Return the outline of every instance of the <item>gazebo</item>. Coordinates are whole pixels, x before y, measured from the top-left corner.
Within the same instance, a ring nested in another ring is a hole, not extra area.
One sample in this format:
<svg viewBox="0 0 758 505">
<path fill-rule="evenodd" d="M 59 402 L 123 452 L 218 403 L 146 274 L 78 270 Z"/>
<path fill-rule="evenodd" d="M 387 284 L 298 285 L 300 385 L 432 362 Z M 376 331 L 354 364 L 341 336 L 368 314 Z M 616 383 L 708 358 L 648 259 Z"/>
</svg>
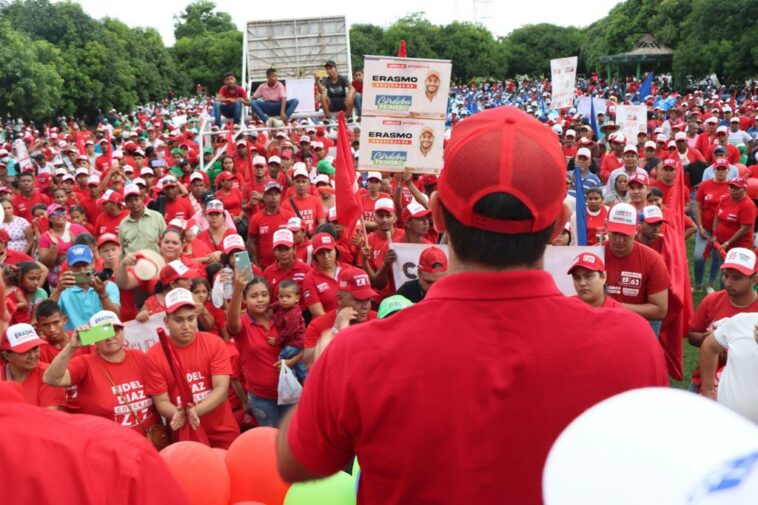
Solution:
<svg viewBox="0 0 758 505">
<path fill-rule="evenodd" d="M 636 64 L 636 77 L 639 81 L 641 73 L 641 67 L 644 63 L 646 67 L 657 67 L 663 64 L 670 65 L 673 59 L 673 50 L 670 48 L 659 43 L 652 34 L 644 34 L 637 42 L 632 50 L 621 54 L 601 56 L 598 61 L 606 66 L 608 81 L 611 81 L 612 66 L 615 66 L 618 79 L 619 74 L 619 69 L 622 65 L 629 64 Z"/>
</svg>

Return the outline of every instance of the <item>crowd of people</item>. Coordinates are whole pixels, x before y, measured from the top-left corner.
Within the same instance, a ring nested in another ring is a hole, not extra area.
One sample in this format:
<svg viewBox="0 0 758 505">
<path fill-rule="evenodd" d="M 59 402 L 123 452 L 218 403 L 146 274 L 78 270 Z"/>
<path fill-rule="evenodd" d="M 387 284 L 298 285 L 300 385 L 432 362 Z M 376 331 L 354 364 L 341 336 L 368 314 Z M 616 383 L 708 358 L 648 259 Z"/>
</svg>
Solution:
<svg viewBox="0 0 758 505">
<path fill-rule="evenodd" d="M 198 98 L 140 107 L 127 115 L 111 111 L 93 129 L 71 120 L 44 129 L 9 121 L 0 134 L 0 262 L 3 266 L 5 328 L 2 339 L 2 380 L 19 384 L 27 404 L 106 418 L 145 437 L 159 449 L 189 430 L 199 433 L 211 447 L 227 448 L 241 432 L 255 426 L 281 426 L 280 470 L 289 481 L 315 478 L 344 468 L 357 452 L 365 469 L 361 495 L 394 504 L 415 493 L 440 493 L 421 481 L 446 482 L 445 490 L 465 503 L 474 481 L 484 498 L 503 483 L 478 470 L 495 462 L 502 447 L 522 448 L 520 469 L 502 478 L 525 497 L 539 494 L 539 468 L 552 442 L 573 417 L 600 399 L 629 388 L 668 385 L 661 349 L 655 339 L 670 311 L 671 279 L 662 255 L 672 219 L 684 220 L 683 240 L 695 235 L 693 290 L 708 292 L 689 323 L 689 344 L 701 348 L 701 368 L 693 375 L 691 389 L 726 404 L 758 423 L 754 368 L 729 372 L 728 362 L 756 351 L 733 341 L 754 334 L 750 324 L 722 323 L 726 318 L 756 310 L 757 103 L 748 90 L 732 96 L 698 91 L 684 95 L 657 88 L 640 100 L 648 106 L 647 130 L 630 140 L 614 124 L 614 105 L 632 102 L 634 95 L 593 77 L 581 83 L 576 94 L 606 96 L 609 106 L 593 120 L 573 110 L 551 111 L 549 82 L 511 81 L 450 88 L 448 157 L 440 177 L 407 171 L 357 173 L 356 189 L 362 212 L 360 224 L 345 222 L 335 204 L 337 127 L 326 120 L 293 118 L 296 105 L 272 69 L 250 99 L 230 73 L 215 98 Z M 545 245 L 575 245 L 585 233 L 588 245 L 602 246 L 605 254 L 580 253 L 569 270 L 577 299 L 564 298 L 541 267 Z M 327 117 L 335 111 L 360 112 L 361 92 L 328 62 L 317 96 Z M 393 244 L 422 244 L 415 280 L 397 286 L 391 268 L 398 259 Z M 127 329 L 152 321 L 164 326 L 168 341 L 143 352 L 126 338 Z M 530 410 L 509 420 L 518 426 L 470 451 L 454 442 L 503 422 L 505 412 Z M 286 365 L 305 388 L 296 408 L 279 400 L 280 369 Z M 417 455 L 403 452 L 422 425 L 439 445 Z M 466 419 L 435 410 L 443 404 L 463 411 L 491 403 L 494 393 L 504 404 Z M 359 124 L 347 128 L 353 157 L 360 155 Z M 687 207 L 672 206 L 670 195 L 682 179 Z M 398 457 L 417 474 L 413 480 L 386 465 Z M 113 327 L 110 336 L 87 345 L 91 330 Z M 536 441 L 523 437 L 538 417 L 544 426 Z M 454 453 L 461 463 L 442 468 L 438 463 Z M 263 128 L 272 116 L 281 119 L 281 128 Z M 516 335 L 513 342 L 498 339 L 503 328 Z M 216 123 L 209 133 L 199 131 L 205 121 Z M 484 127 L 491 136 L 468 134 Z"/>
</svg>

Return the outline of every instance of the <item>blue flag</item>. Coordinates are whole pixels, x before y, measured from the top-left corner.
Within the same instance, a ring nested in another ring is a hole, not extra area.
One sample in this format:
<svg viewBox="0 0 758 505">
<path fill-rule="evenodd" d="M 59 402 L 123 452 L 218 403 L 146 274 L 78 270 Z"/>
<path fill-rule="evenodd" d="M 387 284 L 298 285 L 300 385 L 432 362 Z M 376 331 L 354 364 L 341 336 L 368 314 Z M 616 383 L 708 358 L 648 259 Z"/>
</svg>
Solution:
<svg viewBox="0 0 758 505">
<path fill-rule="evenodd" d="M 647 95 L 650 95 L 652 89 L 653 73 L 652 70 L 647 76 L 641 85 L 638 91 L 638 100 L 636 103 L 643 101 Z"/>
<path fill-rule="evenodd" d="M 541 117 L 547 117 L 546 104 L 543 96 L 540 100 L 539 104 L 540 114 Z"/>
<path fill-rule="evenodd" d="M 574 180 L 576 204 L 576 231 L 577 245 L 582 246 L 587 246 L 587 219 L 584 189 L 579 166 L 575 164 L 574 171 Z"/>
<path fill-rule="evenodd" d="M 601 136 L 598 127 L 596 115 L 594 105 L 594 96 L 591 96 L 591 108 L 590 121 L 592 130 L 595 136 L 595 140 L 600 140 Z"/>
</svg>

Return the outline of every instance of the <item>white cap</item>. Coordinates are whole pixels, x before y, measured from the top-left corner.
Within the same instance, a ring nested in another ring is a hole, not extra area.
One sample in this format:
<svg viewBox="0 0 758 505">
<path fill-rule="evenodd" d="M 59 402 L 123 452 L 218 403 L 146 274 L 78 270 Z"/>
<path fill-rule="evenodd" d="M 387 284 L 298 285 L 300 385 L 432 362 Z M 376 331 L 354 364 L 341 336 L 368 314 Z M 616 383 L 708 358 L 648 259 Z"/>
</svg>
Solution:
<svg viewBox="0 0 758 505">
<path fill-rule="evenodd" d="M 246 250 L 244 239 L 240 235 L 236 234 L 232 234 L 225 237 L 222 244 L 224 254 L 228 254 L 234 250 Z"/>
<path fill-rule="evenodd" d="M 668 141 L 668 137 L 666 135 L 662 134 L 658 134 L 657 136 L 656 134 L 655 141 L 657 142 L 664 143 Z"/>
<path fill-rule="evenodd" d="M 670 140 L 667 144 L 667 148 L 671 148 L 676 147 L 676 143 L 675 140 Z"/>
<path fill-rule="evenodd" d="M 685 132 L 680 132 L 676 133 L 674 138 L 676 142 L 677 141 L 683 140 L 685 141 L 687 140 L 687 136 Z"/>
<path fill-rule="evenodd" d="M 582 148 L 578 149 L 576 156 L 577 157 L 582 157 L 591 158 L 591 151 L 587 148 Z"/>
<path fill-rule="evenodd" d="M 75 179 L 73 175 L 68 173 L 62 177 L 61 182 L 68 180 L 73 181 L 75 181 Z"/>
<path fill-rule="evenodd" d="M 202 173 L 198 172 L 193 172 L 190 176 L 190 181 L 199 180 L 204 181 L 204 178 Z"/>
<path fill-rule="evenodd" d="M 730 119 L 730 123 L 739 123 L 740 121 L 739 117 L 735 116 Z"/>
<path fill-rule="evenodd" d="M 287 229 L 293 232 L 299 231 L 303 229 L 303 223 L 301 218 L 295 217 L 293 217 L 288 220 L 286 227 Z"/>
<path fill-rule="evenodd" d="M 140 193 L 140 188 L 135 184 L 130 184 L 124 187 L 124 200 L 130 196 L 131 195 L 139 195 Z"/>
<path fill-rule="evenodd" d="M 635 234 L 637 222 L 637 210 L 631 204 L 625 203 L 619 203 L 614 205 L 609 212 L 607 228 L 609 232 L 616 232 L 631 236 Z"/>
<path fill-rule="evenodd" d="M 371 171 L 367 173 L 367 180 L 374 179 L 378 179 L 381 183 L 382 179 L 382 174 L 379 172 L 375 171 Z"/>
<path fill-rule="evenodd" d="M 101 310 L 90 317 L 89 322 L 90 326 L 105 324 L 109 323 L 115 326 L 124 326 L 117 315 L 114 312 L 106 310 Z"/>
<path fill-rule="evenodd" d="M 5 336 L 2 340 L 2 349 L 14 351 L 20 353 L 26 352 L 44 343 L 39 337 L 34 327 L 29 324 L 22 323 L 9 326 L 5 332 Z"/>
<path fill-rule="evenodd" d="M 324 148 L 324 146 L 323 142 L 319 141 L 315 141 L 311 143 L 311 144 L 314 149 L 319 148 Z"/>
<path fill-rule="evenodd" d="M 195 307 L 195 302 L 191 292 L 189 290 L 182 288 L 175 288 L 167 293 L 165 296 L 165 303 L 166 311 L 169 315 L 178 309 L 185 306 L 190 306 Z"/>
<path fill-rule="evenodd" d="M 206 206 L 206 214 L 211 213 L 224 213 L 224 206 L 223 202 L 217 199 L 215 199 L 208 202 Z"/>
<path fill-rule="evenodd" d="M 268 162 L 269 164 L 274 163 L 280 164 L 281 166 L 281 159 L 279 156 L 273 155 L 274 156 L 270 156 Z"/>
<path fill-rule="evenodd" d="M 53 174 L 55 176 L 64 176 L 68 174 L 67 170 L 64 168 L 59 168 L 55 170 Z"/>
<path fill-rule="evenodd" d="M 138 177 L 132 180 L 133 185 L 140 185 L 147 186 L 147 185 L 146 181 L 142 178 L 140 177 Z"/>
<path fill-rule="evenodd" d="M 706 124 L 716 124 L 718 123 L 718 119 L 716 117 L 712 116 L 704 120 L 705 125 Z"/>
<path fill-rule="evenodd" d="M 294 244 L 294 238 L 293 233 L 289 229 L 283 228 L 275 231 L 273 237 L 273 247 L 275 248 L 279 245 L 284 245 L 291 248 Z"/>
<path fill-rule="evenodd" d="M 134 171 L 134 167 L 128 164 L 127 164 L 123 167 L 123 171 L 126 173 L 128 172 L 133 173 Z"/>
<path fill-rule="evenodd" d="M 651 149 L 655 150 L 657 147 L 656 143 L 653 141 L 646 141 L 644 145 L 645 149 Z"/>
<path fill-rule="evenodd" d="M 150 167 L 143 167 L 141 170 L 141 175 L 147 173 L 153 175 L 155 174 L 153 169 Z"/>
<path fill-rule="evenodd" d="M 305 142 L 310 143 L 311 139 L 308 135 L 301 135 L 299 139 L 299 143 L 301 143 Z"/>
<path fill-rule="evenodd" d="M 253 159 L 253 165 L 266 165 L 266 158 L 262 156 L 255 156 Z"/>
<path fill-rule="evenodd" d="M 90 175 L 87 180 L 87 184 L 90 185 L 99 185 L 101 181 L 100 180 L 99 176 L 95 175 Z"/>
<path fill-rule="evenodd" d="M 718 133 L 729 133 L 729 130 L 727 126 L 719 126 L 716 131 Z"/>
<path fill-rule="evenodd" d="M 627 144 L 624 148 L 624 149 L 623 153 L 632 152 L 636 154 L 638 154 L 638 150 L 636 145 L 632 144 Z"/>
<path fill-rule="evenodd" d="M 572 129 L 567 129 L 564 136 L 568 137 L 571 136 L 576 137 L 576 131 Z"/>
<path fill-rule="evenodd" d="M 82 175 L 89 175 L 89 169 L 85 167 L 80 167 L 75 170 L 75 176 Z"/>
<path fill-rule="evenodd" d="M 758 495 L 758 428 L 746 419 L 715 402 L 689 392 L 670 388 L 642 388 L 622 393 L 591 407 L 572 422 L 557 439 L 549 453 L 543 472 L 543 498 L 546 505 L 664 504 L 669 505 L 742 505 L 755 503 Z"/>
<path fill-rule="evenodd" d="M 295 168 L 292 175 L 293 179 L 299 176 L 303 176 L 307 178 L 309 178 L 309 173 L 304 163 L 299 162 L 295 164 Z"/>
<path fill-rule="evenodd" d="M 730 106 L 726 105 L 727 106 L 722 107 L 722 112 L 724 113 L 728 112 L 732 112 L 732 110 Z"/>
<path fill-rule="evenodd" d="M 380 210 L 384 210 L 390 212 L 395 212 L 395 206 L 393 201 L 389 198 L 379 198 L 376 202 L 374 206 L 374 211 L 376 212 Z"/>
<path fill-rule="evenodd" d="M 652 224 L 666 221 L 663 215 L 662 211 L 658 206 L 654 205 L 648 205 L 643 208 L 643 220 L 647 223 Z"/>
<path fill-rule="evenodd" d="M 746 248 L 737 247 L 730 249 L 721 267 L 722 270 L 729 268 L 734 269 L 747 276 L 752 276 L 756 270 L 756 254 L 751 250 Z"/>
<path fill-rule="evenodd" d="M 321 183 L 325 183 L 329 185 L 331 185 L 331 180 L 327 174 L 319 174 L 316 179 L 315 184 L 317 185 Z"/>
</svg>

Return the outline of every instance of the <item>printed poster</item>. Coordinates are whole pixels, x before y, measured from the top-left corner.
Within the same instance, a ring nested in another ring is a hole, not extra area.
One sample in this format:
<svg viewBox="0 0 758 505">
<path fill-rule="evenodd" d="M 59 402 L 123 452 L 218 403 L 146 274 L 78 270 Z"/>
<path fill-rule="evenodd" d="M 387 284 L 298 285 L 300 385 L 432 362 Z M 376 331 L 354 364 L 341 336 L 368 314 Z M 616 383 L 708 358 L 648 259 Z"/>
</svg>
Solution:
<svg viewBox="0 0 758 505">
<path fill-rule="evenodd" d="M 151 315 L 146 322 L 142 323 L 135 320 L 129 321 L 124 324 L 124 337 L 126 342 L 126 346 L 131 349 L 138 349 L 146 353 L 153 345 L 159 344 L 159 340 L 156 329 L 161 328 L 165 328 L 164 322 L 165 312 L 161 312 L 156 314 Z"/>
<path fill-rule="evenodd" d="M 575 95 L 577 62 L 578 56 L 550 60 L 551 70 L 552 98 L 551 103 L 551 107 L 556 109 L 569 108 L 573 106 L 573 102 Z"/>
<path fill-rule="evenodd" d="M 445 130 L 444 121 L 363 116 L 361 124 L 359 171 L 370 171 L 397 172 L 409 167 L 416 173 L 437 173 L 443 166 L 443 147 Z"/>
<path fill-rule="evenodd" d="M 644 104 L 640 105 L 616 105 L 616 124 L 619 129 L 625 136 L 628 143 L 636 144 L 638 132 L 647 132 L 647 106 Z"/>
<path fill-rule="evenodd" d="M 381 116 L 446 120 L 447 107 L 451 74 L 451 62 L 447 60 L 434 60 L 369 56 L 365 57 L 362 116 Z"/>
</svg>

